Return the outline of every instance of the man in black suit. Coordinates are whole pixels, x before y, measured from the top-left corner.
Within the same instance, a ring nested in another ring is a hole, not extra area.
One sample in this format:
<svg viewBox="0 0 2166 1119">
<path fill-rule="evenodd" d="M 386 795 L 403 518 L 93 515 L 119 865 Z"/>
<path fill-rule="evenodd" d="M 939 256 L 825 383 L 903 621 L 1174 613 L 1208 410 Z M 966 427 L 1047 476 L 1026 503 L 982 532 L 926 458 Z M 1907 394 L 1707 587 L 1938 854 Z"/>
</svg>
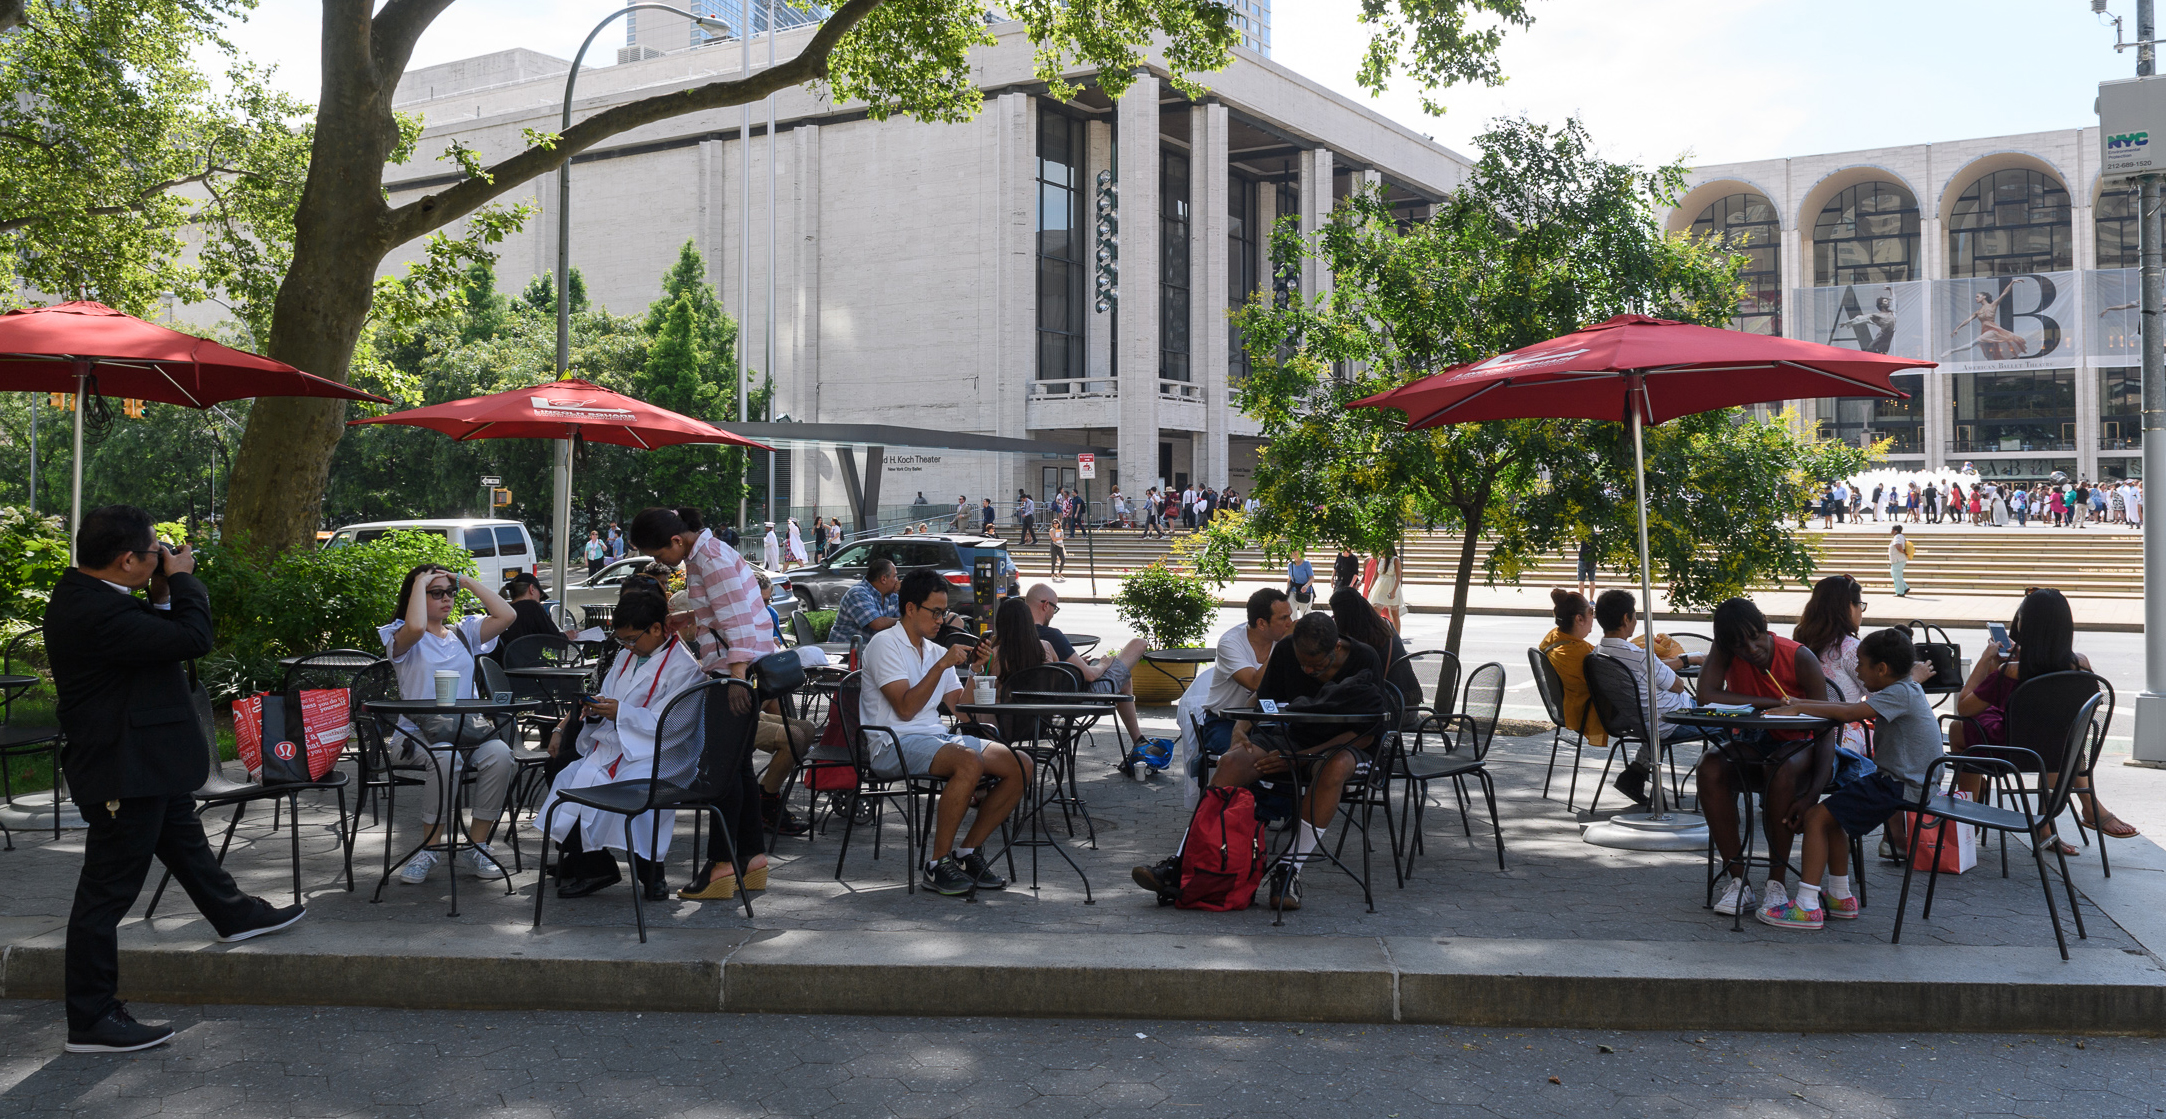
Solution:
<svg viewBox="0 0 2166 1119">
<path fill-rule="evenodd" d="M 154 857 L 165 864 L 225 943 L 288 927 L 304 915 L 299 904 L 281 909 L 240 892 L 212 855 L 191 795 L 209 776 L 209 750 L 182 663 L 211 651 L 213 634 L 207 590 L 192 574 L 195 558 L 185 545 L 177 553 L 155 539 L 152 518 L 140 508 L 115 505 L 89 511 L 76 535 L 77 566 L 66 571 L 52 594 L 44 621 L 66 747 L 63 761 L 69 789 L 88 825 L 85 854 L 66 937 L 65 991 L 70 1053 L 129 1052 L 161 1044 L 173 1035 L 169 1027 L 136 1022 L 117 998 L 119 920 L 138 897 Z M 133 593 L 148 585 L 148 601 Z"/>
</svg>

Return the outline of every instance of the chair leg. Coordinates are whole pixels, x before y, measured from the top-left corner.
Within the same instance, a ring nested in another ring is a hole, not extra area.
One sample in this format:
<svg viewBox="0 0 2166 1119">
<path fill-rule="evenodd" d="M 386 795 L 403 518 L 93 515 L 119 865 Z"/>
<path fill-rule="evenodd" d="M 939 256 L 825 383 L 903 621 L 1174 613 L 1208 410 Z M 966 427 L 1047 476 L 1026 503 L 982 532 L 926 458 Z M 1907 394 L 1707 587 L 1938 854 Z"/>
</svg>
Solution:
<svg viewBox="0 0 2166 1119">
<path fill-rule="evenodd" d="M 1505 869 L 1504 856 L 1505 850 L 1492 779 L 1485 768 L 1475 771 L 1482 785 L 1489 812 L 1492 818 L 1492 825 L 1495 836 L 1500 872 Z"/>
<path fill-rule="evenodd" d="M 1933 865 L 1929 870 L 1928 885 L 1920 918 L 1929 920 L 1932 904 L 1935 896 L 1940 862 L 1937 851 L 1948 843 L 1950 822 L 1945 818 L 1940 818 L 1936 824 L 1937 846 Z"/>
<path fill-rule="evenodd" d="M 837 881 L 842 881 L 844 864 L 851 839 L 854 832 L 856 811 L 856 799 L 853 795 L 850 810 L 844 813 L 845 829 L 837 859 L 835 877 Z"/>
<path fill-rule="evenodd" d="M 1583 763 L 1585 740 L 1583 735 L 1579 735 L 1574 745 L 1574 758 L 1570 783 L 1568 789 L 1567 806 L 1568 812 L 1575 811 L 1576 787 L 1578 776 Z"/>
<path fill-rule="evenodd" d="M 1918 825 L 1918 817 L 1913 816 L 1908 836 L 1907 851 L 1904 861 L 1903 880 L 1899 895 L 1897 916 L 1891 934 L 1891 944 L 1898 944 L 1907 911 L 1907 900 L 1915 869 L 1915 858 L 1923 828 Z"/>
<path fill-rule="evenodd" d="M 726 830 L 726 824 L 718 805 L 708 804 L 705 808 L 714 814 L 717 831 L 725 835 L 725 842 L 730 852 L 733 871 L 738 880 L 737 885 L 737 893 L 740 898 L 748 921 L 754 916 L 751 898 L 743 883 L 742 868 L 734 842 L 734 835 Z"/>
<path fill-rule="evenodd" d="M 2071 912 L 2075 922 L 2079 939 L 2088 939 L 2081 915 L 2077 892 L 2074 889 L 2072 879 L 2069 874 L 2066 855 L 2055 852 L 2060 863 L 2061 875 L 2071 908 Z M 2101 835 L 2101 848 L 2105 838 Z"/>
<path fill-rule="evenodd" d="M 1455 774 L 1452 779 L 1455 797 L 1462 820 L 1463 837 L 1471 838 L 1471 826 L 1470 817 L 1471 805 L 1462 775 Z"/>
<path fill-rule="evenodd" d="M 544 819 L 538 856 L 543 866 L 547 865 L 547 849 L 552 834 L 554 814 L 563 805 L 559 802 L 551 805 Z M 533 926 L 538 929 L 541 925 L 544 897 L 548 889 L 547 876 L 539 876 L 536 883 L 535 910 Z M 563 858 L 560 848 L 559 862 Z"/>
<path fill-rule="evenodd" d="M 285 798 L 274 798 L 274 817 L 277 806 L 282 799 L 291 807 L 291 825 L 288 829 L 291 848 L 291 858 L 294 904 L 301 904 L 301 875 L 300 828 L 298 805 L 298 790 L 288 794 Z"/>
<path fill-rule="evenodd" d="M 2061 957 L 2065 962 L 2070 958 L 2061 925 L 2059 921 L 2044 857 L 2043 845 L 2034 845 L 2033 852 L 2054 933 Z M 2062 859 L 2064 878 L 2066 873 L 2065 866 L 2065 855 Z M 2073 901 L 2072 882 L 2071 884 L 2071 900 Z"/>
<path fill-rule="evenodd" d="M 348 818 L 344 787 L 338 787 L 335 791 L 339 814 L 339 831 L 342 844 L 347 883 L 347 892 L 352 893 L 355 889 L 352 859 L 353 849 L 351 837 L 347 829 Z"/>
<path fill-rule="evenodd" d="M 1553 735 L 1552 750 L 1545 771 L 1545 778 L 1542 795 L 1543 799 L 1548 799 L 1551 791 L 1551 783 L 1558 754 L 1561 748 L 1561 728 L 1553 726 Z"/>
</svg>

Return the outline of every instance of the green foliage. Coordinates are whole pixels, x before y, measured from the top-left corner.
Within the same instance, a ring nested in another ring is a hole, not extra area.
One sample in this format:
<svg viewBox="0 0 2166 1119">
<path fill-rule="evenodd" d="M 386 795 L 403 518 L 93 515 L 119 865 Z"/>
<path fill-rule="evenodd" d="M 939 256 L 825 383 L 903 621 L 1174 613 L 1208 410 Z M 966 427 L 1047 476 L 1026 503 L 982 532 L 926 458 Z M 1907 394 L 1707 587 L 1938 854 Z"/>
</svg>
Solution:
<svg viewBox="0 0 2166 1119">
<path fill-rule="evenodd" d="M 206 547 L 196 573 L 210 591 L 216 639 L 214 650 L 201 664 L 204 681 L 216 698 L 228 699 L 277 686 L 283 675 L 278 658 L 336 648 L 381 649 L 376 630 L 399 615 L 398 590 L 407 571 L 421 563 L 434 563 L 473 574 L 472 556 L 439 534 L 396 531 L 370 543 L 331 550 L 301 549 L 262 562 L 234 548 Z M 479 607 L 471 596 L 462 595 L 459 609 L 466 613 Z"/>
<path fill-rule="evenodd" d="M 41 624 L 50 593 L 69 564 L 68 537 L 60 517 L 43 515 L 32 517 L 22 508 L 0 506 L 0 634 L 12 636 L 5 623 Z"/>
<path fill-rule="evenodd" d="M 1152 649 L 1200 647 L 1208 636 L 1209 627 L 1219 605 L 1219 598 L 1199 576 L 1173 570 L 1161 560 L 1127 576 L 1113 598 L 1118 618 L 1139 631 Z"/>
<path fill-rule="evenodd" d="M 520 298 L 537 312 L 553 317 L 556 311 L 554 277 L 552 272 L 544 272 L 531 279 Z M 589 299 L 583 275 L 576 266 L 569 271 L 569 311 L 575 315 L 589 310 Z"/>
<path fill-rule="evenodd" d="M 1466 362 L 1535 343 L 1627 311 L 1722 326 L 1736 305 L 1740 260 L 1718 246 L 1666 235 L 1658 217 L 1684 183 L 1681 165 L 1648 170 L 1601 159 L 1578 121 L 1552 129 L 1521 120 L 1501 122 L 1479 139 L 1481 156 L 1469 180 L 1425 222 L 1402 226 L 1372 191 L 1348 198 L 1313 242 L 1283 221 L 1273 235 L 1273 258 L 1282 269 L 1308 254 L 1325 261 L 1335 281 L 1328 294 L 1279 306 L 1261 299 L 1236 313 L 1254 368 L 1236 403 L 1260 422 L 1266 442 L 1252 491 L 1263 507 L 1244 535 L 1286 546 L 1386 552 L 1415 526 L 1454 527 L 1464 533 L 1448 647 L 1456 649 L 1479 536 L 1492 537 L 1487 577 L 1514 579 L 1531 559 L 1593 535 L 1607 563 L 1637 571 L 1630 437 L 1622 424 L 1550 419 L 1471 423 L 1410 432 L 1398 410 L 1347 407 L 1355 401 Z M 1833 477 L 1856 472 L 1782 423 L 1754 424 L 1733 409 L 1674 421 L 1647 432 L 1654 554 L 1681 605 L 1707 605 L 1757 580 L 1810 575 L 1812 556 L 1782 529 L 1783 517 L 1800 506 L 1805 472 L 1825 464 Z"/>
<path fill-rule="evenodd" d="M 817 641 L 826 641 L 836 620 L 838 611 L 833 610 L 805 611 L 805 616 L 812 627 Z"/>
<path fill-rule="evenodd" d="M 1170 551 L 1211 587 L 1220 589 L 1240 578 L 1234 558 L 1235 552 L 1249 544 L 1249 516 L 1240 510 L 1222 509 L 1196 531 L 1173 541 Z"/>
</svg>

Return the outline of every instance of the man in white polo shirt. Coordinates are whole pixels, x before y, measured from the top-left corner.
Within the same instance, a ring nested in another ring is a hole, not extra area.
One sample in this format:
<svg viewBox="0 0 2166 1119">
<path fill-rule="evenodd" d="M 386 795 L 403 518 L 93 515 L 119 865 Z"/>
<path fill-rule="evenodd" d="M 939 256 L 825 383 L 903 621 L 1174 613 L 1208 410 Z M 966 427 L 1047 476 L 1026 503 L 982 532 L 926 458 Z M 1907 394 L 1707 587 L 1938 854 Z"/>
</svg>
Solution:
<svg viewBox="0 0 2166 1119">
<path fill-rule="evenodd" d="M 925 887 L 948 897 L 1003 888 L 1007 882 L 993 872 L 978 849 L 1017 806 L 1029 782 L 1029 761 L 998 742 L 953 733 L 939 719 L 940 702 L 963 703 L 962 686 L 954 668 L 972 659 L 971 645 L 942 646 L 936 639 L 948 608 L 948 583 L 931 569 L 905 575 L 899 590 L 900 621 L 876 633 L 863 649 L 860 714 L 876 771 L 884 774 L 940 777 L 946 782 L 939 799 L 923 874 Z M 968 832 L 955 842 L 982 776 L 994 779 Z M 886 728 L 892 735 L 869 728 Z"/>
</svg>

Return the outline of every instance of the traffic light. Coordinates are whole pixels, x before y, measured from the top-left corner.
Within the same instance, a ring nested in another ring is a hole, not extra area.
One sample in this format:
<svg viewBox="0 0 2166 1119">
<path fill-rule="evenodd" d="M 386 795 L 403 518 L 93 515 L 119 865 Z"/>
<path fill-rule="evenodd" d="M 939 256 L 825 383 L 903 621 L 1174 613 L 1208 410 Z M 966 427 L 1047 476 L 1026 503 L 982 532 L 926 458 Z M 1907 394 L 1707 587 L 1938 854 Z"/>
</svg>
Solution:
<svg viewBox="0 0 2166 1119">
<path fill-rule="evenodd" d="M 58 409 L 69 411 L 74 410 L 74 394 L 54 392 L 49 394 L 49 406 Z"/>
<path fill-rule="evenodd" d="M 122 402 L 123 414 L 127 417 L 133 419 L 142 419 L 144 414 L 144 400 L 124 398 Z"/>
</svg>

